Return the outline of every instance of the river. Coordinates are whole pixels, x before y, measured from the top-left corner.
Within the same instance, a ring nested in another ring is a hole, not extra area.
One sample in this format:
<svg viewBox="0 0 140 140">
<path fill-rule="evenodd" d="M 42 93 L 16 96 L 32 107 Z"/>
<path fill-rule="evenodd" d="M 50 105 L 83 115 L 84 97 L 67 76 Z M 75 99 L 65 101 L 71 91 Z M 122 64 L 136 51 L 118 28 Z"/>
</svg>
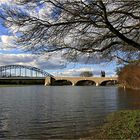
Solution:
<svg viewBox="0 0 140 140">
<path fill-rule="evenodd" d="M 107 115 L 112 112 L 125 109 L 140 109 L 140 91 L 130 90 L 126 90 L 116 87 L 109 87 L 79 86 L 57 86 L 53 87 L 37 86 L 22 86 L 20 87 L 0 87 L 0 138 L 7 139 L 26 139 L 42 140 L 53 139 L 77 139 L 81 137 L 90 136 L 90 131 L 97 126 L 101 124 L 106 116 Z"/>
</svg>

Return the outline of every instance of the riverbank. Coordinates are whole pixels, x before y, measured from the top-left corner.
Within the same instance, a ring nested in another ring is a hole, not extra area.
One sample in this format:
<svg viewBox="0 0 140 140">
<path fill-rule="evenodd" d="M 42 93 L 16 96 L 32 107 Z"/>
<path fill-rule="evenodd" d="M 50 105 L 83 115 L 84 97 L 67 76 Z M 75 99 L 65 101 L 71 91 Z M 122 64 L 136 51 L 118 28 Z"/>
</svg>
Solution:
<svg viewBox="0 0 140 140">
<path fill-rule="evenodd" d="M 126 111 L 121 111 L 110 114 L 106 119 L 104 125 L 96 128 L 96 130 L 93 130 L 92 135 L 93 133 L 93 136 L 85 138 L 84 138 L 81 140 L 92 139 L 90 140 L 95 139 L 139 139 L 140 137 L 140 110 L 124 110 Z"/>
</svg>

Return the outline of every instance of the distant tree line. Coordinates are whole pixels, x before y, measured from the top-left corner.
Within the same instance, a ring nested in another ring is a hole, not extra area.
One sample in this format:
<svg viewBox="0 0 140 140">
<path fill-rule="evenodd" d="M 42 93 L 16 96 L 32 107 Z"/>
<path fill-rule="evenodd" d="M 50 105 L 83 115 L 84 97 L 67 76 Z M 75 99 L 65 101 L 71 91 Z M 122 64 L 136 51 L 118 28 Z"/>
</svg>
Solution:
<svg viewBox="0 0 140 140">
<path fill-rule="evenodd" d="M 80 76 L 83 77 L 92 77 L 93 75 L 94 74 L 90 71 L 84 71 L 80 73 Z"/>
<path fill-rule="evenodd" d="M 80 76 L 83 77 L 92 77 L 93 76 L 93 72 L 91 71 L 84 71 L 80 73 Z M 105 71 L 101 71 L 101 77 L 105 77 Z"/>
</svg>

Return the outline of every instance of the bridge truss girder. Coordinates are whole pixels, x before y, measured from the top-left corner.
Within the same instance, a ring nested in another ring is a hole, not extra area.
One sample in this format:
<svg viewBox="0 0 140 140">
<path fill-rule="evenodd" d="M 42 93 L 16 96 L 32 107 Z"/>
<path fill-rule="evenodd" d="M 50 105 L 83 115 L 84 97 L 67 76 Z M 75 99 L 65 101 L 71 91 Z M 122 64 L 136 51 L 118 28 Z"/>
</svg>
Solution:
<svg viewBox="0 0 140 140">
<path fill-rule="evenodd" d="M 33 72 L 37 73 L 36 74 L 36 78 L 38 74 L 41 74 L 43 78 L 44 77 L 53 77 L 53 75 L 49 74 L 49 73 L 42 70 L 38 68 L 30 66 L 20 65 L 7 65 L 5 66 L 0 66 L 0 77 L 12 77 L 12 70 L 16 71 L 15 72 L 15 77 L 17 74 L 17 69 L 19 69 L 19 75 L 18 76 L 26 77 L 27 73 L 26 74 L 27 70 L 30 70 L 30 76 L 28 74 L 28 77 L 35 77 L 33 76 Z M 22 71 L 24 68 L 24 71 L 25 75 L 22 75 Z M 9 71 L 9 73 L 6 72 Z"/>
</svg>

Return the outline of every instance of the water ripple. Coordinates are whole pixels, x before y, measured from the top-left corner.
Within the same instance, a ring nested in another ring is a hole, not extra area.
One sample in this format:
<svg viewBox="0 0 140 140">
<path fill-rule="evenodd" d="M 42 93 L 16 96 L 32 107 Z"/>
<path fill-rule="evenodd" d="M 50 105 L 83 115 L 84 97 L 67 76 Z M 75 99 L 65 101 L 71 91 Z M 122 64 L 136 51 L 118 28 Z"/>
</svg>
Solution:
<svg viewBox="0 0 140 140">
<path fill-rule="evenodd" d="M 92 87 L 54 87 L 32 86 L 22 87 L 9 88 L 11 87 L 0 88 L 0 138 L 17 140 L 22 139 L 28 140 L 29 139 L 41 140 L 44 139 L 77 139 L 84 136 L 90 135 L 91 130 L 96 126 L 102 123 L 105 117 L 108 113 L 122 109 L 133 108 L 140 108 L 140 104 L 137 103 L 140 101 L 140 94 L 135 92 L 131 93 L 128 91 L 124 91 L 117 88 L 110 87 L 108 88 L 104 87 L 100 88 Z"/>
</svg>

